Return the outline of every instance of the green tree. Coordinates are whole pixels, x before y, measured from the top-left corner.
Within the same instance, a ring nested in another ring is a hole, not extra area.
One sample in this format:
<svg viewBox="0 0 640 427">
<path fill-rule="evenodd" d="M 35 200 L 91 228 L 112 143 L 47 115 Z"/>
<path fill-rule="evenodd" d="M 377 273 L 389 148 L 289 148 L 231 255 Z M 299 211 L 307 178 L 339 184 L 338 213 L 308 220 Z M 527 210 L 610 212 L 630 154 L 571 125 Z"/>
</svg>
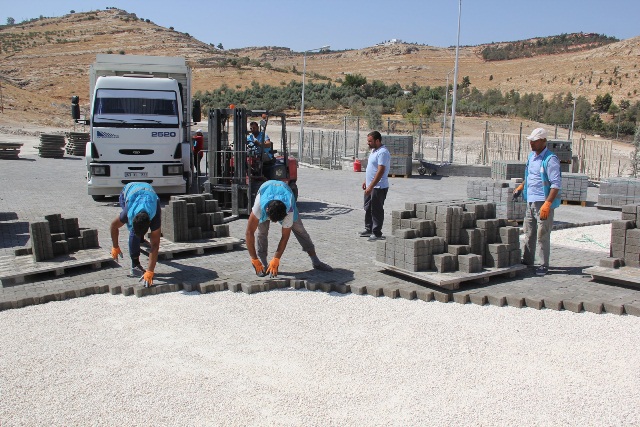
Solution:
<svg viewBox="0 0 640 427">
<path fill-rule="evenodd" d="M 612 102 L 612 98 L 611 94 L 607 93 L 604 95 L 597 95 L 593 103 L 593 106 L 596 111 L 603 113 L 603 112 L 607 112 Z"/>
<path fill-rule="evenodd" d="M 633 143 L 634 147 L 634 151 L 631 153 L 631 157 L 632 177 L 638 177 L 640 166 L 640 125 L 638 125 L 635 134 Z"/>
<path fill-rule="evenodd" d="M 223 50 L 224 50 L 222 43 L 219 43 L 217 46 L 218 49 Z"/>
<path fill-rule="evenodd" d="M 347 74 L 344 81 L 343 85 L 350 87 L 360 87 L 366 84 L 367 82 L 366 78 L 360 74 Z"/>
<path fill-rule="evenodd" d="M 14 25 L 15 23 L 15 19 L 12 17 L 8 17 L 6 21 L 7 23 L 7 25 Z"/>
</svg>

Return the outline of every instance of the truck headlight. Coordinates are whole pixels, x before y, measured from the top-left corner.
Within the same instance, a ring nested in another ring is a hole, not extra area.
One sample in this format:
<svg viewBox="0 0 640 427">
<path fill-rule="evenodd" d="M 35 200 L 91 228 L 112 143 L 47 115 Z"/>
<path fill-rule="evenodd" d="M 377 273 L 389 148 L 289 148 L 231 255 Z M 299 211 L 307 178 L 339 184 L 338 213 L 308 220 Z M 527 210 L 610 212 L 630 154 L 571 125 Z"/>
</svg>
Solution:
<svg viewBox="0 0 640 427">
<path fill-rule="evenodd" d="M 93 176 L 110 176 L 110 169 L 109 165 L 91 165 L 90 167 L 90 171 Z"/>
<path fill-rule="evenodd" d="M 163 175 L 182 175 L 183 173 L 183 165 L 181 164 L 176 164 L 174 165 L 163 165 Z"/>
</svg>

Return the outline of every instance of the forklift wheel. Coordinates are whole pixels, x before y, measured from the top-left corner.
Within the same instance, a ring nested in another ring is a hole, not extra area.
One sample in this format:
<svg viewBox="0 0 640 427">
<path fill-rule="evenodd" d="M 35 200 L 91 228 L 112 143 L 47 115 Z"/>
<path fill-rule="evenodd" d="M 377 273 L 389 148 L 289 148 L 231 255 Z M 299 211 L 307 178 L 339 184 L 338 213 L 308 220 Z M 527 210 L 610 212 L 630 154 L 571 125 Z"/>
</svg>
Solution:
<svg viewBox="0 0 640 427">
<path fill-rule="evenodd" d="M 418 168 L 418 173 L 421 175 L 425 175 L 426 171 L 426 168 L 421 166 L 421 167 Z"/>
</svg>

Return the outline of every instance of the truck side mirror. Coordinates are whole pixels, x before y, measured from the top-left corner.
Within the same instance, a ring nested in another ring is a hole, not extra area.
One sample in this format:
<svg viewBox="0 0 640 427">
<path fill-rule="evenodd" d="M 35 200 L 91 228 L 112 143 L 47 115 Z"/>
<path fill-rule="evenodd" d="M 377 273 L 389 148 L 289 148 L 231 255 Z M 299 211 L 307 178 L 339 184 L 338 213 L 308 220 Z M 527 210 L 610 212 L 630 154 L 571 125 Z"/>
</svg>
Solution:
<svg viewBox="0 0 640 427">
<path fill-rule="evenodd" d="M 71 99 L 71 114 L 72 118 L 76 121 L 80 119 L 80 115 L 79 98 L 78 96 L 72 96 Z"/>
<path fill-rule="evenodd" d="M 201 120 L 201 113 L 202 115 L 200 100 L 194 98 L 193 102 L 192 113 L 192 117 L 194 122 L 200 122 Z"/>
</svg>

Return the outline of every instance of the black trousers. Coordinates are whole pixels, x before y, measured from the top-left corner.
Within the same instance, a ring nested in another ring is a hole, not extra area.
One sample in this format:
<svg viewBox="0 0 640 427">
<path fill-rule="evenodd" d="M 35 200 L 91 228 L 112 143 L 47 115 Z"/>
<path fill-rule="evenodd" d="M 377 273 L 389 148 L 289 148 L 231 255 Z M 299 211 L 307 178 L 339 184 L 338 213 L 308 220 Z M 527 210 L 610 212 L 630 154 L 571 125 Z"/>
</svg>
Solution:
<svg viewBox="0 0 640 427">
<path fill-rule="evenodd" d="M 369 196 L 365 194 L 364 199 L 365 221 L 365 229 L 370 231 L 378 237 L 382 235 L 382 229 L 384 218 L 384 204 L 388 190 L 388 188 L 374 188 Z"/>
</svg>

